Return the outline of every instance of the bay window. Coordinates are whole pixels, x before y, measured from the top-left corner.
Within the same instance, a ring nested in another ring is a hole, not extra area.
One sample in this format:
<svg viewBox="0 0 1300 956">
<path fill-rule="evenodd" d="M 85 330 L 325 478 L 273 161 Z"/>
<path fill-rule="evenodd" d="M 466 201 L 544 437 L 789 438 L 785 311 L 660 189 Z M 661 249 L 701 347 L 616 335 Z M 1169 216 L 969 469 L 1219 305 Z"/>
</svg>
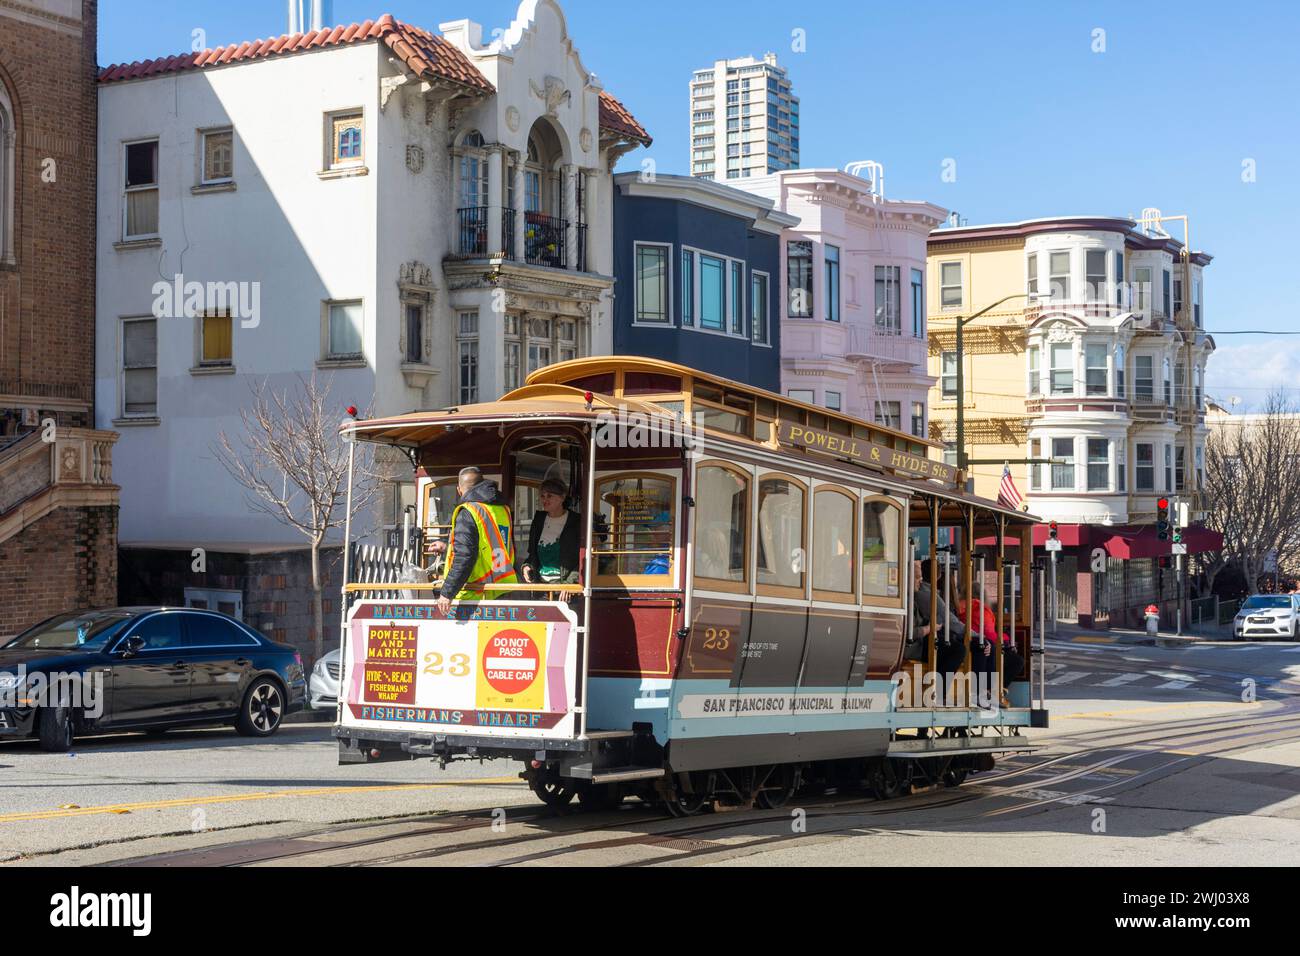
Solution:
<svg viewBox="0 0 1300 956">
<path fill-rule="evenodd" d="M 1136 443 L 1135 448 L 1135 491 L 1155 491 L 1155 468 L 1154 443 Z"/>
<path fill-rule="evenodd" d="M 1088 344 L 1085 349 L 1085 358 L 1086 394 L 1090 396 L 1099 396 L 1108 394 L 1108 386 L 1107 349 L 1105 345 L 1099 344 Z"/>
<path fill-rule="evenodd" d="M 1087 491 L 1107 491 L 1110 487 L 1109 470 L 1110 466 L 1110 443 L 1108 439 L 1100 438 L 1087 438 Z"/>
<path fill-rule="evenodd" d="M 1049 278 L 1051 295 L 1053 299 L 1068 300 L 1071 294 L 1070 275 L 1070 252 L 1063 251 L 1049 253 Z"/>
<path fill-rule="evenodd" d="M 1051 440 L 1053 464 L 1052 469 L 1052 490 L 1074 491 L 1075 486 L 1075 461 L 1074 438 L 1055 438 Z"/>
<path fill-rule="evenodd" d="M 636 243 L 635 251 L 635 322 L 663 325 L 671 323 L 669 308 L 671 292 L 669 264 L 672 246 L 644 243 Z"/>
<path fill-rule="evenodd" d="M 877 329 L 888 334 L 901 334 L 901 308 L 900 295 L 901 269 L 897 266 L 879 266 L 875 266 L 875 324 Z"/>
<path fill-rule="evenodd" d="M 1106 271 L 1107 255 L 1105 250 L 1086 250 L 1085 255 L 1085 273 L 1086 285 L 1085 292 L 1089 301 L 1099 302 L 1107 300 L 1106 292 L 1107 280 Z"/>
<path fill-rule="evenodd" d="M 1027 351 L 1028 371 L 1028 396 L 1039 396 L 1041 389 L 1041 347 L 1032 345 Z"/>
<path fill-rule="evenodd" d="M 840 322 L 840 251 L 838 247 L 827 244 L 824 248 L 824 260 L 826 309 L 825 320 L 833 322 Z"/>
<path fill-rule="evenodd" d="M 1054 343 L 1050 346 L 1051 374 L 1051 394 L 1056 395 L 1073 395 L 1074 389 L 1073 346 L 1068 343 Z"/>
<path fill-rule="evenodd" d="M 810 318 L 813 314 L 813 266 L 812 243 L 804 240 L 790 241 L 787 245 L 787 274 L 788 314 L 793 318 Z"/>
</svg>

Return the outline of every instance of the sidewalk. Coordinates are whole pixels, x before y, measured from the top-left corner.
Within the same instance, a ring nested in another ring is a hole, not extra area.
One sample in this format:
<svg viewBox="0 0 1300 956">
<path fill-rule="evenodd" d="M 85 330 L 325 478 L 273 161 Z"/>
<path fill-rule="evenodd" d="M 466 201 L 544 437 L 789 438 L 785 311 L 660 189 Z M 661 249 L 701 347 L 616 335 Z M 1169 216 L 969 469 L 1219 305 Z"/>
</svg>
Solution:
<svg viewBox="0 0 1300 956">
<path fill-rule="evenodd" d="M 1224 625 L 1201 624 L 1193 628 L 1185 626 L 1183 635 L 1178 636 L 1168 622 L 1162 620 L 1160 633 L 1154 637 L 1143 630 L 1116 628 L 1101 630 L 1083 628 L 1073 623 L 1059 622 L 1054 634 L 1050 620 L 1047 625 L 1047 638 L 1083 644 L 1110 644 L 1180 646 L 1194 644 L 1200 641 L 1224 641 L 1233 640 L 1232 624 Z"/>
</svg>

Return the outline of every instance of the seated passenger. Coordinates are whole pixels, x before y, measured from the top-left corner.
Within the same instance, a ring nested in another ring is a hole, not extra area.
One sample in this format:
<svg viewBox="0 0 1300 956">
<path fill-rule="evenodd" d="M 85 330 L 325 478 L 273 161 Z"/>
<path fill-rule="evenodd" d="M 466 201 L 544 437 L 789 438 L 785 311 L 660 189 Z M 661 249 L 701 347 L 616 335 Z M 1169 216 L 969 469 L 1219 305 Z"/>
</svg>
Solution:
<svg viewBox="0 0 1300 956">
<path fill-rule="evenodd" d="M 581 515 L 567 508 L 565 485 L 554 479 L 547 479 L 540 487 L 540 502 L 542 509 L 534 515 L 530 530 L 528 551 L 521 572 L 526 583 L 574 584 L 578 582 L 581 544 L 583 530 Z"/>
<path fill-rule="evenodd" d="M 996 671 L 996 658 L 993 653 L 995 645 L 1001 644 L 1003 657 L 1003 674 L 1006 682 L 1018 679 L 1023 670 L 1024 662 L 1007 632 L 999 634 L 994 606 L 984 607 L 978 598 L 967 599 L 958 584 L 956 592 L 961 599 L 957 603 L 957 614 L 982 639 L 972 647 L 972 671 L 990 673 Z"/>
<path fill-rule="evenodd" d="M 938 612 L 937 617 L 940 644 L 938 649 L 937 666 L 940 673 L 955 673 L 960 667 L 966 656 L 966 629 L 963 623 L 952 614 L 940 596 L 937 601 Z M 914 564 L 914 635 L 919 638 L 927 638 L 927 648 L 932 632 L 930 617 L 931 607 L 931 587 L 922 578 L 922 562 L 918 559 Z M 947 624 L 946 635 L 943 626 L 945 620 Z"/>
</svg>

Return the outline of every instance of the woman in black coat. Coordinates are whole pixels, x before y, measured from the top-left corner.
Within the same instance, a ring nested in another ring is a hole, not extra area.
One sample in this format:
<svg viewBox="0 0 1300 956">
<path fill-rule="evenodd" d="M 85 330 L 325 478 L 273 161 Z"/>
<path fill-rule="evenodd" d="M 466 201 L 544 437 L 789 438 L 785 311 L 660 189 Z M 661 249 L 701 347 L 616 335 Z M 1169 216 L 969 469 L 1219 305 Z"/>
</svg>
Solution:
<svg viewBox="0 0 1300 956">
<path fill-rule="evenodd" d="M 582 531 L 581 515 L 566 509 L 566 490 L 563 484 L 553 479 L 548 479 L 540 486 L 540 503 L 543 509 L 535 514 L 531 524 L 527 555 L 520 569 L 525 583 L 545 583 L 568 584 L 577 583 Z"/>
</svg>

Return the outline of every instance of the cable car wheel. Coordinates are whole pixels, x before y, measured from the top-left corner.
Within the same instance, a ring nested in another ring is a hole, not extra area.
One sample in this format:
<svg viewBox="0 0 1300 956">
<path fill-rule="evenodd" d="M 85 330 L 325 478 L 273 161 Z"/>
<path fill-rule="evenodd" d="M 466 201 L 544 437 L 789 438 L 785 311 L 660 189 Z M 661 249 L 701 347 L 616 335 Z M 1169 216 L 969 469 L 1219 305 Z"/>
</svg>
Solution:
<svg viewBox="0 0 1300 956">
<path fill-rule="evenodd" d="M 540 800 L 553 810 L 562 810 L 570 803 L 578 792 L 577 786 L 555 779 L 548 779 L 541 777 L 533 777 L 529 782 L 530 787 Z"/>
<path fill-rule="evenodd" d="M 763 776 L 763 768 L 757 768 L 756 777 L 759 781 L 753 801 L 760 809 L 775 810 L 783 808 L 798 790 L 802 782 L 800 768 L 792 764 L 783 764 L 767 768 L 767 774 Z"/>
<path fill-rule="evenodd" d="M 885 758 L 877 758 L 870 763 L 868 770 L 868 784 L 877 800 L 888 800 L 909 795 L 912 790 L 912 781 L 914 769 L 911 761 L 902 761 Z"/>
<path fill-rule="evenodd" d="M 947 762 L 940 776 L 942 784 L 946 787 L 953 788 L 960 786 L 966 778 L 969 771 L 962 757 L 950 757 Z M 962 727 L 950 727 L 943 736 L 950 737 L 969 737 L 969 729 Z"/>
<path fill-rule="evenodd" d="M 712 794 L 714 789 L 714 777 L 713 773 L 697 772 L 677 774 L 672 777 L 672 791 L 664 795 L 664 803 L 669 813 L 674 817 L 683 818 L 697 815 L 711 809 Z M 680 784 L 681 777 L 688 777 L 692 791 L 687 792 Z"/>
</svg>

